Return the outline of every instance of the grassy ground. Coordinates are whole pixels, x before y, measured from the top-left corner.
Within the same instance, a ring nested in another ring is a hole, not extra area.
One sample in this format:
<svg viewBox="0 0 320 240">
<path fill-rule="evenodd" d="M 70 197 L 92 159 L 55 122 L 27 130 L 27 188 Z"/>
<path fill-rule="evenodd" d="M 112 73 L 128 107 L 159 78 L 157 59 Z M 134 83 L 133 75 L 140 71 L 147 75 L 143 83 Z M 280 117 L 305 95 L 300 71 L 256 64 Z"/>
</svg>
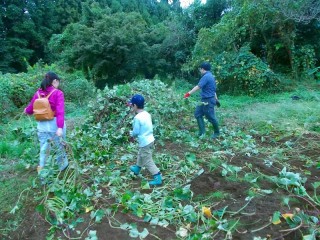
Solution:
<svg viewBox="0 0 320 240">
<path fill-rule="evenodd" d="M 279 131 L 289 131 L 287 132 L 296 131 L 300 132 L 303 131 L 319 131 L 319 113 L 318 106 L 320 99 L 319 90 L 315 85 L 315 89 L 303 87 L 298 88 L 296 91 L 262 96 L 255 98 L 242 96 L 238 97 L 230 96 L 221 96 L 221 101 L 224 106 L 223 111 L 221 111 L 222 122 L 226 119 L 234 118 L 237 123 L 242 126 L 247 125 L 246 129 L 251 127 L 260 130 L 265 129 L 267 132 L 269 128 L 273 128 Z M 293 100 L 292 96 L 298 96 L 299 100 Z"/>
</svg>

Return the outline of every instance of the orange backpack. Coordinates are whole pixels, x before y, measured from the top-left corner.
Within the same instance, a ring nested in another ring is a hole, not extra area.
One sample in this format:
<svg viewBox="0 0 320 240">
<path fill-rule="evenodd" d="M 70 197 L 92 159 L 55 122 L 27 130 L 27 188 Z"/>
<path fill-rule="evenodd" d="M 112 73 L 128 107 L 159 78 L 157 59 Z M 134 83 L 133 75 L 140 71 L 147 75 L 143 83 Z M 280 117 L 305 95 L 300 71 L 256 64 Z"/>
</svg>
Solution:
<svg viewBox="0 0 320 240">
<path fill-rule="evenodd" d="M 54 117 L 55 112 L 52 111 L 50 104 L 48 99 L 50 96 L 56 89 L 53 90 L 53 91 L 49 93 L 46 97 L 41 98 L 41 97 L 38 91 L 37 94 L 38 94 L 38 98 L 34 101 L 33 106 L 33 114 L 34 116 L 37 121 L 41 121 L 52 120 Z"/>
</svg>

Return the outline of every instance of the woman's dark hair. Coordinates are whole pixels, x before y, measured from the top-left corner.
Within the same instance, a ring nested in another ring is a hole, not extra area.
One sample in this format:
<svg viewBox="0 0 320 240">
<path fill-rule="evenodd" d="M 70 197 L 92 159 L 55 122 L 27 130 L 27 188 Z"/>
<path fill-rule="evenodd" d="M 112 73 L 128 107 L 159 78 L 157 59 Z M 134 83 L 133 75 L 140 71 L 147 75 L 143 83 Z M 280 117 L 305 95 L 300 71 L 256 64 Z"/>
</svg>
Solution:
<svg viewBox="0 0 320 240">
<path fill-rule="evenodd" d="M 41 88 L 42 90 L 46 90 L 47 87 L 51 86 L 53 81 L 56 79 L 60 81 L 60 79 L 57 74 L 56 74 L 53 72 L 47 72 L 45 75 L 45 77 L 41 83 Z"/>
</svg>

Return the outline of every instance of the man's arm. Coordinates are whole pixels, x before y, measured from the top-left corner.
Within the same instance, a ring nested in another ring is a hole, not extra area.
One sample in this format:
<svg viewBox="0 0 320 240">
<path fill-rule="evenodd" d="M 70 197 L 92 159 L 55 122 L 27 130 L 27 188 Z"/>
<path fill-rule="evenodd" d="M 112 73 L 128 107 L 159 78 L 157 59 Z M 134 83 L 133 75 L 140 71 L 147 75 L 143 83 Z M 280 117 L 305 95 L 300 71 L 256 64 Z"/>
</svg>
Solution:
<svg viewBox="0 0 320 240">
<path fill-rule="evenodd" d="M 183 98 L 188 98 L 191 94 L 199 90 L 201 88 L 197 85 L 183 96 L 185 97 Z"/>
</svg>

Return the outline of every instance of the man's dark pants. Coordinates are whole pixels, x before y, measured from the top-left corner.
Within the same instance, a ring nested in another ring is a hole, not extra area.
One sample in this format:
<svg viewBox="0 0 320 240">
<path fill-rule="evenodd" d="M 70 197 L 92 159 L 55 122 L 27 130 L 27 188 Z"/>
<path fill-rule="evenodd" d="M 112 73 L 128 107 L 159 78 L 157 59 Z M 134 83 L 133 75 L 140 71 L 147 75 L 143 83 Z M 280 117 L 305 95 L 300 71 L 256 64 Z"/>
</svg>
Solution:
<svg viewBox="0 0 320 240">
<path fill-rule="evenodd" d="M 203 135 L 205 132 L 205 126 L 203 117 L 204 115 L 213 126 L 214 130 L 214 134 L 219 134 L 219 127 L 218 122 L 216 118 L 214 108 L 215 104 L 215 100 L 213 97 L 211 98 L 202 99 L 202 104 L 196 107 L 194 114 L 194 115 L 197 120 L 198 125 L 199 129 L 199 136 Z"/>
</svg>

